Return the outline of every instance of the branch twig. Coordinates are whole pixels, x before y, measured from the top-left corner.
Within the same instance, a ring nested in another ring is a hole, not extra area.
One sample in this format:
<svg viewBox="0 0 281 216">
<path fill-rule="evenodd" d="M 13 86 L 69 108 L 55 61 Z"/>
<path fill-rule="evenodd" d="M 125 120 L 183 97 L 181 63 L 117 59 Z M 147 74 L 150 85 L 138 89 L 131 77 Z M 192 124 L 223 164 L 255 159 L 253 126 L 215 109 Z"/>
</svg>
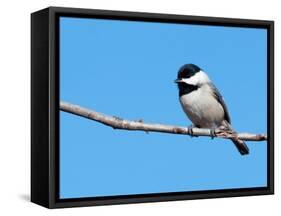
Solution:
<svg viewBox="0 0 281 216">
<path fill-rule="evenodd" d="M 123 119 L 118 117 L 110 116 L 91 110 L 81 107 L 77 105 L 61 101 L 60 104 L 60 110 L 76 115 L 90 119 L 111 127 L 115 129 L 131 130 L 135 130 L 149 132 L 160 132 L 165 133 L 180 134 L 194 136 L 211 136 L 211 132 L 210 129 L 200 128 L 193 128 L 192 133 L 185 127 L 176 126 L 170 125 L 157 124 L 145 123 L 141 120 L 135 121 L 131 121 Z M 241 133 L 237 134 L 230 131 L 224 131 L 219 129 L 215 129 L 215 136 L 221 138 L 229 139 L 234 137 L 241 140 L 250 141 L 262 141 L 267 140 L 267 134 L 259 134 Z"/>
</svg>

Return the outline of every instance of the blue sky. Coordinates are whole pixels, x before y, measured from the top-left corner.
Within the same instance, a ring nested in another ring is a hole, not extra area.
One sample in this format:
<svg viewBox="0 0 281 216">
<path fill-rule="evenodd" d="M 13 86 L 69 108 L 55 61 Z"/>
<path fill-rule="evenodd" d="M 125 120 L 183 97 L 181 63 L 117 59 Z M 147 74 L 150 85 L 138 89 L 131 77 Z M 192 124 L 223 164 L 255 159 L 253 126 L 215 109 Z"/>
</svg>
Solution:
<svg viewBox="0 0 281 216">
<path fill-rule="evenodd" d="M 179 105 L 177 86 L 173 82 L 177 75 L 177 71 L 183 64 L 194 63 L 201 67 L 209 76 L 224 97 L 230 113 L 233 127 L 240 132 L 266 133 L 267 110 L 266 85 L 267 64 L 266 49 L 266 29 L 206 26 L 126 21 L 78 18 L 60 18 L 60 99 L 108 114 L 132 120 L 142 119 L 149 122 L 187 126 L 191 124 Z M 192 138 L 187 136 L 157 133 L 150 133 L 116 130 L 93 121 L 60 111 L 60 198 L 70 198 L 149 193 L 259 187 L 267 185 L 267 161 L 266 142 L 247 142 L 250 149 L 250 156 L 241 156 L 230 140 L 200 138 Z"/>
</svg>

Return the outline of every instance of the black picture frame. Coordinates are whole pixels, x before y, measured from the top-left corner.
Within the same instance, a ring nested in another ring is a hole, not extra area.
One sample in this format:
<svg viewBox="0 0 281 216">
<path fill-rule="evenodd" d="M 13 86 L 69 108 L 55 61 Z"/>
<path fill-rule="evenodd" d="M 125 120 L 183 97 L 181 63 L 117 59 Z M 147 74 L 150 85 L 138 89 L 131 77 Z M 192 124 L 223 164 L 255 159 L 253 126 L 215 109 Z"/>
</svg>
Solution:
<svg viewBox="0 0 281 216">
<path fill-rule="evenodd" d="M 69 8 L 55 7 L 50 7 L 45 9 L 32 13 L 31 18 L 31 201 L 48 208 L 53 208 L 86 206 L 130 203 L 153 202 L 179 200 L 228 197 L 274 194 L 274 21 L 208 17 L 132 12 L 101 10 Z M 59 175 L 59 168 L 58 164 L 59 150 L 59 84 L 59 49 L 58 40 L 59 32 L 58 20 L 59 16 L 100 18 L 107 19 L 130 20 L 150 22 L 180 23 L 189 24 L 248 27 L 263 28 L 267 28 L 267 56 L 268 62 L 267 69 L 268 127 L 268 174 L 267 178 L 268 182 L 268 186 L 259 188 L 216 190 L 188 192 L 179 192 L 133 195 L 111 196 L 104 197 L 88 198 L 58 199 Z"/>
</svg>

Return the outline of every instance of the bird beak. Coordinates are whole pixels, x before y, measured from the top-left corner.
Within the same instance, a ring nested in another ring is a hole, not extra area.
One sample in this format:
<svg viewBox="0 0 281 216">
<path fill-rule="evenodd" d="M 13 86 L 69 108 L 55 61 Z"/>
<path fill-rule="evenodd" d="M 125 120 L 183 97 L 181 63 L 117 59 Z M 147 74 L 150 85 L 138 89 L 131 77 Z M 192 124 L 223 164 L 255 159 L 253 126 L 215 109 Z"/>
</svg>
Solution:
<svg viewBox="0 0 281 216">
<path fill-rule="evenodd" d="M 181 79 L 177 79 L 173 81 L 176 83 L 180 83 L 184 81 Z"/>
</svg>

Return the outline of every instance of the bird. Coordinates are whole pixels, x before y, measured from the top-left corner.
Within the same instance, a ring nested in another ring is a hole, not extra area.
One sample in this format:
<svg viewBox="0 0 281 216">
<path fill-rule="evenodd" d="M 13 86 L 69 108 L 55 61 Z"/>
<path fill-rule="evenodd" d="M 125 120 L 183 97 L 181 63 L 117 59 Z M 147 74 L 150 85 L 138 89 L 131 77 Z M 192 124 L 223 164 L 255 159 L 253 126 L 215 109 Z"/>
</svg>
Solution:
<svg viewBox="0 0 281 216">
<path fill-rule="evenodd" d="M 194 124 L 188 128 L 192 135 L 192 127 L 203 128 L 207 128 L 211 129 L 211 137 L 213 138 L 215 135 L 215 130 L 218 128 L 222 128 L 231 132 L 236 133 L 232 127 L 231 124 L 230 114 L 229 113 L 225 102 L 222 96 L 219 91 L 213 83 L 205 72 L 198 66 L 194 64 L 185 64 L 178 70 L 177 78 L 174 82 L 177 84 L 179 92 L 179 100 L 184 112 L 191 121 Z M 235 145 L 241 155 L 245 155 L 249 154 L 249 149 L 244 141 L 234 137 L 230 139 Z"/>
</svg>

